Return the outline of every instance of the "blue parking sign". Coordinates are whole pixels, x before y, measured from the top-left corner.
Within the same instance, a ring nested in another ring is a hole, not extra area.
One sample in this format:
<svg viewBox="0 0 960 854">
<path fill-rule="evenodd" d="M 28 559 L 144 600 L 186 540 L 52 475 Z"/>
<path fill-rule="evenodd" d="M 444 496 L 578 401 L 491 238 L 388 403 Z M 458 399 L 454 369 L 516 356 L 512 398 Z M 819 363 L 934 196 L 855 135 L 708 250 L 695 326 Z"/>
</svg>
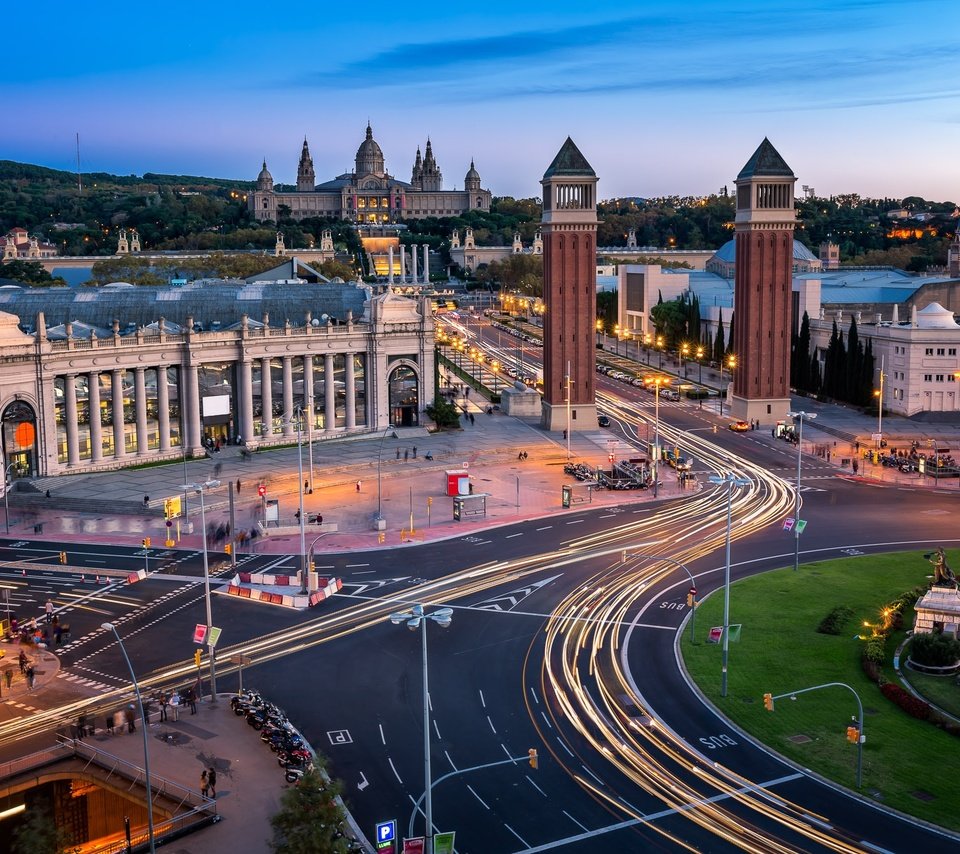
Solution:
<svg viewBox="0 0 960 854">
<path fill-rule="evenodd" d="M 378 850 L 388 847 L 392 849 L 397 836 L 397 826 L 396 819 L 377 823 L 376 828 L 376 835 L 375 837 Z"/>
</svg>

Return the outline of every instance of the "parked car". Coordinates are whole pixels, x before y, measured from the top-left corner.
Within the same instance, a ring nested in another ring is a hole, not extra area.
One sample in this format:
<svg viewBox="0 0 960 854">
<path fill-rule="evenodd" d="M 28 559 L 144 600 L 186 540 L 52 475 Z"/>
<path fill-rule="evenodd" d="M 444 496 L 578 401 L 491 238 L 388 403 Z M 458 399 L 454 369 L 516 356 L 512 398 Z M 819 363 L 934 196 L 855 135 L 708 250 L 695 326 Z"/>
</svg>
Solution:
<svg viewBox="0 0 960 854">
<path fill-rule="evenodd" d="M 743 420 L 738 420 L 732 422 L 728 425 L 729 429 L 736 432 L 745 432 L 750 430 L 750 425 L 747 421 Z"/>
</svg>

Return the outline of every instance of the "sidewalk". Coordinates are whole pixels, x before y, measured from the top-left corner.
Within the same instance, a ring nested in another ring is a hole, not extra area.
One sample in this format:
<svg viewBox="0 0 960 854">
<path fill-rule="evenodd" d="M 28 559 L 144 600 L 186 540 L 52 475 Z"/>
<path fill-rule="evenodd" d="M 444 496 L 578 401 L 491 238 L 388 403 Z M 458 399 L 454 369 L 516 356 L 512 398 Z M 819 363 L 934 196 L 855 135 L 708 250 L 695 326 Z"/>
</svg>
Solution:
<svg viewBox="0 0 960 854">
<path fill-rule="evenodd" d="M 33 645 L 22 645 L 18 643 L 0 643 L 0 702 L 14 706 L 29 705 L 31 696 L 54 682 L 60 669 L 60 658 L 49 650 L 40 649 Z M 34 667 L 34 680 L 32 688 L 28 683 L 27 675 L 20 673 L 18 661 L 21 648 L 27 657 L 27 665 Z"/>
</svg>

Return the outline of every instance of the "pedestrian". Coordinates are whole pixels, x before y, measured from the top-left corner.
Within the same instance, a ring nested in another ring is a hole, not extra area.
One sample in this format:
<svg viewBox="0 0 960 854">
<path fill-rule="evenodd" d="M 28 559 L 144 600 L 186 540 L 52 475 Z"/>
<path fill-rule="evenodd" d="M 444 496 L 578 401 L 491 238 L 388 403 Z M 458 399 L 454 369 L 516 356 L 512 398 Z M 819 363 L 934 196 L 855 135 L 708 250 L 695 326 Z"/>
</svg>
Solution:
<svg viewBox="0 0 960 854">
<path fill-rule="evenodd" d="M 210 796 L 215 799 L 216 797 L 216 787 L 217 777 L 215 769 L 210 766 L 208 774 L 208 780 L 210 792 Z"/>
<path fill-rule="evenodd" d="M 13 672 L 12 667 L 5 668 L 4 675 L 7 690 L 11 688 L 13 676 Z"/>
<path fill-rule="evenodd" d="M 523 460 L 523 453 L 522 451 L 518 453 L 518 460 Z"/>
<path fill-rule="evenodd" d="M 197 695 L 196 691 L 191 687 L 188 691 L 188 695 L 187 699 L 190 706 L 191 711 L 191 715 L 195 715 L 197 712 Z"/>
<path fill-rule="evenodd" d="M 316 524 L 321 525 L 323 524 L 323 518 L 322 514 L 318 514 L 316 518 Z"/>
<path fill-rule="evenodd" d="M 398 446 L 396 449 L 396 459 L 399 460 L 401 455 L 401 450 Z"/>
<path fill-rule="evenodd" d="M 524 451 L 523 452 L 523 459 L 525 462 L 528 458 L 528 452 Z"/>
<path fill-rule="evenodd" d="M 215 449 L 214 447 L 215 452 L 220 452 L 221 448 L 221 441 L 219 437 L 218 437 L 215 442 Z"/>
<path fill-rule="evenodd" d="M 86 716 L 83 712 L 78 716 L 77 727 L 77 737 L 76 735 L 77 740 L 82 740 L 86 732 Z"/>
<path fill-rule="evenodd" d="M 34 686 L 34 681 L 35 673 L 34 669 L 32 665 L 28 665 L 26 669 L 26 675 L 28 686 L 28 688 L 32 690 Z"/>
<path fill-rule="evenodd" d="M 356 483 L 356 489 L 357 493 L 361 493 L 361 480 L 357 480 Z"/>
<path fill-rule="evenodd" d="M 106 727 L 107 733 L 112 735 L 114 733 L 115 723 L 115 717 L 114 713 L 111 713 L 106 716 Z"/>
<path fill-rule="evenodd" d="M 409 459 L 409 451 L 406 449 L 404 449 L 404 460 L 406 463 Z"/>
<path fill-rule="evenodd" d="M 412 455 L 415 460 L 417 457 L 417 447 L 413 445 L 412 451 Z"/>
<path fill-rule="evenodd" d="M 853 472 L 855 475 L 858 474 L 859 465 L 858 461 L 855 457 L 852 462 Z"/>
<path fill-rule="evenodd" d="M 25 653 L 21 648 L 18 659 L 19 667 L 21 675 L 25 675 L 28 664 L 27 657 Z"/>
<path fill-rule="evenodd" d="M 126 719 L 128 733 L 134 733 L 136 730 L 136 718 L 133 704 L 129 704 L 129 705 L 125 712 L 125 721 Z"/>
<path fill-rule="evenodd" d="M 49 623 L 52 621 L 54 606 L 51 599 L 47 598 L 45 605 L 45 610 L 46 622 Z"/>
<path fill-rule="evenodd" d="M 241 481 L 239 477 L 236 482 L 236 491 L 237 495 L 239 495 L 241 490 Z"/>
<path fill-rule="evenodd" d="M 200 789 L 201 795 L 206 799 L 209 795 L 209 781 L 207 772 L 205 769 L 201 772 L 200 779 Z"/>
<path fill-rule="evenodd" d="M 159 696 L 160 712 L 160 722 L 166 722 L 168 719 L 167 715 L 169 703 L 169 698 L 166 692 L 161 691 Z"/>
<path fill-rule="evenodd" d="M 472 412 L 471 414 L 470 412 L 469 417 L 471 425 L 474 425 L 475 421 L 475 418 Z"/>
</svg>

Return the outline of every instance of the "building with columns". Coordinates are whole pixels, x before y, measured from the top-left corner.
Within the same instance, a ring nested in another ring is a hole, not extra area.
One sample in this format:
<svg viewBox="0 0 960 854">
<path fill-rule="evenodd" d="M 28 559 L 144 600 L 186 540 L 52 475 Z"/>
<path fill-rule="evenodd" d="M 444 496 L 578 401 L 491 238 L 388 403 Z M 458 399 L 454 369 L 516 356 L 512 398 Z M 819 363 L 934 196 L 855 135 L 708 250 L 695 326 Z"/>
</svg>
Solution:
<svg viewBox="0 0 960 854">
<path fill-rule="evenodd" d="M 434 325 L 429 300 L 409 300 L 388 290 L 378 296 L 362 285 L 221 281 L 162 288 L 110 286 L 100 289 L 12 289 L 0 314 L 0 436 L 4 463 L 22 478 L 98 470 L 201 454 L 208 441 L 238 442 L 253 448 L 296 442 L 299 410 L 306 414 L 302 432 L 318 440 L 418 424 L 434 395 Z"/>
<path fill-rule="evenodd" d="M 444 190 L 442 176 L 429 139 L 423 156 L 418 147 L 409 183 L 398 179 L 387 171 L 383 153 L 368 123 L 364 140 L 358 148 L 353 171 L 342 174 L 331 180 L 316 185 L 314 167 L 307 140 L 303 142 L 297 173 L 296 190 L 282 191 L 275 189 L 274 181 L 265 161 L 257 179 L 256 189 L 247 196 L 249 209 L 257 221 L 278 221 L 282 205 L 294 219 L 321 217 L 374 225 L 421 218 L 459 216 L 471 210 L 489 211 L 492 194 L 481 186 L 481 179 L 472 160 L 465 176 L 462 190 Z"/>
<path fill-rule="evenodd" d="M 785 418 L 790 409 L 791 300 L 794 257 L 794 229 L 797 221 L 794 200 L 795 175 L 766 137 L 741 171 L 735 182 L 737 188 L 735 225 L 736 261 L 734 292 L 736 308 L 733 333 L 733 349 L 738 359 L 731 402 L 731 415 L 746 420 L 757 419 L 764 425 Z"/>
<path fill-rule="evenodd" d="M 543 204 L 542 220 L 544 279 L 544 383 L 541 424 L 547 430 L 595 430 L 597 426 L 595 395 L 596 355 L 595 345 L 596 285 L 597 175 L 569 136 L 541 179 Z"/>
</svg>

